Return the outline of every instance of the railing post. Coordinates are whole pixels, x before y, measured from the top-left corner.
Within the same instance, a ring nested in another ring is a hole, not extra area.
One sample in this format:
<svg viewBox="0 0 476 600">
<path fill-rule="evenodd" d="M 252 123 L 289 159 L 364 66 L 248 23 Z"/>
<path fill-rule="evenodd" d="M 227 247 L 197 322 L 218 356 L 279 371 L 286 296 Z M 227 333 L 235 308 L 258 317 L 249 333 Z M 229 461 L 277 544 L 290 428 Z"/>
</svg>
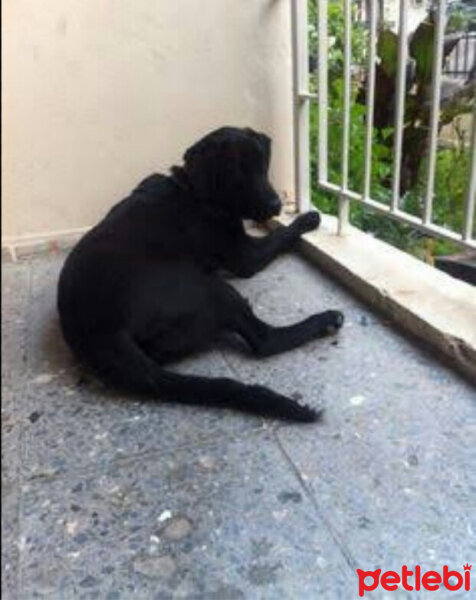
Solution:
<svg viewBox="0 0 476 600">
<path fill-rule="evenodd" d="M 327 182 L 328 172 L 328 0 L 320 0 L 317 2 L 318 34 L 318 129 L 318 185 L 322 182 Z"/>
<path fill-rule="evenodd" d="M 445 20 L 446 0 L 439 0 L 437 15 L 436 32 L 434 44 L 433 79 L 432 80 L 432 98 L 430 122 L 430 136 L 428 154 L 428 162 L 427 181 L 424 205 L 423 218 L 423 224 L 430 224 L 432 220 L 433 202 L 437 147 L 439 130 L 438 132 L 440 109 L 441 85 L 441 74 L 443 66 L 443 49 Z"/>
<path fill-rule="evenodd" d="M 342 143 L 342 153 L 341 194 L 339 198 L 338 229 L 338 236 L 344 233 L 349 221 L 349 208 L 350 200 L 345 196 L 348 186 L 349 154 L 350 105 L 351 87 L 351 24 L 352 17 L 350 0 L 344 0 L 344 83 L 343 106 Z"/>
<path fill-rule="evenodd" d="M 375 91 L 376 52 L 377 34 L 377 21 L 376 0 L 370 1 L 370 13 L 369 17 L 370 21 L 369 51 L 368 62 L 367 85 L 366 96 L 366 122 L 365 145 L 364 182 L 363 200 L 367 200 L 370 196 L 372 157 L 373 127 L 374 113 Z"/>
<path fill-rule="evenodd" d="M 396 85 L 396 103 L 395 122 L 394 145 L 394 172 L 392 186 L 392 195 L 391 208 L 393 213 L 399 209 L 400 193 L 400 184 L 403 138 L 403 131 L 405 107 L 406 87 L 406 70 L 408 51 L 407 15 L 408 5 L 408 0 L 400 0 L 400 4 L 398 44 L 398 59 Z"/>
<path fill-rule="evenodd" d="M 299 212 L 304 212 L 310 208 L 310 180 L 309 173 L 310 169 L 309 150 L 309 111 L 308 80 L 309 72 L 308 63 L 309 59 L 308 52 L 308 38 L 307 27 L 308 23 L 307 6 L 307 0 L 291 0 L 292 51 L 293 77 L 293 123 L 295 199 Z"/>
</svg>

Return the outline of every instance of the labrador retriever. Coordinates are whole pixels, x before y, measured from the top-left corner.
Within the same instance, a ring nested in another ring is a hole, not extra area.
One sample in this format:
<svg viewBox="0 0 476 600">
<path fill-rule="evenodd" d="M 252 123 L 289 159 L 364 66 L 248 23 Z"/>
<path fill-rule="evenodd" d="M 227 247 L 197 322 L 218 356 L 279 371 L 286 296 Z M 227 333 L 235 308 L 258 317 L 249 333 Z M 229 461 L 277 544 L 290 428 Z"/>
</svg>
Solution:
<svg viewBox="0 0 476 600">
<path fill-rule="evenodd" d="M 78 242 L 65 261 L 58 284 L 58 307 L 63 334 L 74 355 L 110 386 L 168 401 L 228 407 L 269 417 L 309 423 L 318 419 L 320 412 L 265 387 L 245 384 L 228 378 L 210 378 L 186 375 L 163 369 L 162 365 L 209 347 L 225 332 L 240 336 L 254 356 L 262 357 L 284 352 L 340 329 L 343 322 L 342 312 L 331 310 L 314 315 L 294 325 L 278 327 L 267 324 L 255 315 L 249 303 L 220 275 L 226 271 L 237 277 L 249 277 L 264 268 L 280 254 L 293 248 L 303 234 L 318 227 L 321 217 L 314 211 L 298 216 L 290 226 L 279 229 L 262 238 L 248 236 L 242 220 L 265 221 L 280 213 L 281 203 L 268 178 L 271 150 L 271 139 L 248 128 L 223 127 L 210 133 L 185 152 L 183 167 L 172 167 L 170 175 L 154 174 L 148 177 L 125 199 L 112 208 L 106 216 Z"/>
</svg>

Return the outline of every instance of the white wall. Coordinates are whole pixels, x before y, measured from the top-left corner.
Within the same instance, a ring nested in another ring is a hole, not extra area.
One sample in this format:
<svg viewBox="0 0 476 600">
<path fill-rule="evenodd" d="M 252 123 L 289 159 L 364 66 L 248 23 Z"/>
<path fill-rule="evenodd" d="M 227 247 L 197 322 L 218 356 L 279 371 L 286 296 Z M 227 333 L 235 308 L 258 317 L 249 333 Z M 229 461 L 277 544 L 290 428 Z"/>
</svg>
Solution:
<svg viewBox="0 0 476 600">
<path fill-rule="evenodd" d="M 3 3 L 3 67 L 2 106 L 3 238 L 7 241 L 21 237 L 79 228 L 93 224 L 141 178 L 154 171 L 164 170 L 181 159 L 183 151 L 201 135 L 223 124 L 249 126 L 265 131 L 274 138 L 272 177 L 279 191 L 291 194 L 293 183 L 291 70 L 289 0 L 99 0 L 16 0 Z"/>
<path fill-rule="evenodd" d="M 415 0 L 410 1 L 407 19 L 407 30 L 411 34 L 428 15 L 428 2 L 419 2 Z M 400 10 L 400 0 L 385 0 L 384 5 L 384 18 L 386 22 L 391 22 L 393 31 L 398 32 L 399 28 Z"/>
</svg>

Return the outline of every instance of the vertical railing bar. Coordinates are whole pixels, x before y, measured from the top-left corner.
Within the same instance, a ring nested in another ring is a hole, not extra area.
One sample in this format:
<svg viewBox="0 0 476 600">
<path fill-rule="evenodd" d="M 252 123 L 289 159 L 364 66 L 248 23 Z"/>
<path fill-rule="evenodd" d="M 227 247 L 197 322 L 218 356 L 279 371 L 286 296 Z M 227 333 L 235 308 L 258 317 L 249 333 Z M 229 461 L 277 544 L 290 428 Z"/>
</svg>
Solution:
<svg viewBox="0 0 476 600">
<path fill-rule="evenodd" d="M 471 162 L 467 193 L 466 198 L 465 212 L 463 230 L 463 240 L 468 241 L 472 239 L 472 234 L 475 215 L 476 191 L 476 106 L 473 112 L 473 117 L 471 141 Z"/>
<path fill-rule="evenodd" d="M 430 135 L 428 151 L 428 166 L 425 199 L 424 201 L 423 222 L 425 225 L 431 223 L 432 217 L 435 175 L 440 111 L 441 85 L 445 20 L 446 0 L 439 0 L 437 10 L 436 33 L 434 43 L 434 54 L 432 84 L 432 98 L 430 118 Z"/>
<path fill-rule="evenodd" d="M 403 128 L 405 115 L 406 78 L 408 49 L 408 29 L 407 25 L 408 17 L 408 0 L 400 0 L 400 12 L 398 38 L 398 62 L 397 71 L 396 94 L 397 98 L 395 114 L 395 132 L 393 156 L 392 207 L 392 211 L 398 210 L 400 201 L 400 176 L 402 169 Z"/>
<path fill-rule="evenodd" d="M 366 121 L 365 149 L 364 184 L 363 197 L 367 199 L 370 195 L 370 189 L 372 158 L 372 141 L 375 93 L 376 46 L 377 21 L 376 8 L 376 0 L 371 0 L 370 5 L 370 26 L 369 49 L 367 84 Z"/>
<path fill-rule="evenodd" d="M 318 0 L 318 9 L 317 13 L 318 23 L 318 103 L 318 163 L 318 177 L 319 181 L 327 181 L 328 173 L 328 58 L 327 54 L 328 50 L 328 0 Z"/>
<path fill-rule="evenodd" d="M 460 44 L 460 40 L 458 40 L 455 50 L 454 69 L 456 76 L 456 77 L 460 74 L 459 69 L 459 52 L 460 52 L 459 48 Z"/>
<path fill-rule="evenodd" d="M 309 109 L 309 98 L 304 98 L 299 104 L 299 118 L 301 154 L 300 167 L 301 193 L 299 197 L 299 212 L 308 211 L 311 203 L 310 198 L 310 154 L 309 150 L 310 134 Z M 309 92 L 309 60 L 308 37 L 308 9 L 307 0 L 301 0 L 298 4 L 298 59 L 299 91 Z"/>
<path fill-rule="evenodd" d="M 391 209 L 394 211 L 398 210 L 400 197 L 400 186 L 402 155 L 404 117 L 405 109 L 406 83 L 406 73 L 408 50 L 408 41 L 407 22 L 408 0 L 400 0 L 399 30 L 398 43 L 398 59 L 396 89 L 396 105 L 395 122 L 394 145 L 394 154 Z"/>
<path fill-rule="evenodd" d="M 343 108 L 342 141 L 342 175 L 341 184 L 344 191 L 348 186 L 349 145 L 350 113 L 351 81 L 351 4 L 350 0 L 344 0 L 344 79 Z"/>
<path fill-rule="evenodd" d="M 292 71 L 292 92 L 293 124 L 293 139 L 294 151 L 293 155 L 294 161 L 294 189 L 296 208 L 300 194 L 300 178 L 299 174 L 300 156 L 300 138 L 298 113 L 299 109 L 299 94 L 298 71 L 298 43 L 297 20 L 297 0 L 291 0 L 290 6 L 291 30 Z"/>
<path fill-rule="evenodd" d="M 342 159 L 341 188 L 343 192 L 347 190 L 348 184 L 349 146 L 350 112 L 351 86 L 351 39 L 352 13 L 350 0 L 344 0 L 344 83 L 343 106 L 342 141 Z M 349 200 L 342 195 L 339 199 L 338 234 L 341 235 L 348 223 L 349 217 Z"/>
<path fill-rule="evenodd" d="M 464 58 L 464 73 L 467 74 L 468 72 L 468 64 L 469 44 L 469 39 L 466 31 L 464 38 L 463 38 L 465 43 Z"/>
<path fill-rule="evenodd" d="M 293 121 L 294 163 L 295 199 L 299 213 L 308 210 L 310 205 L 309 174 L 309 99 L 301 97 L 301 92 L 308 92 L 308 51 L 307 28 L 307 2 L 303 0 L 291 0 L 292 55 L 293 83 L 293 95 L 294 117 Z"/>
</svg>

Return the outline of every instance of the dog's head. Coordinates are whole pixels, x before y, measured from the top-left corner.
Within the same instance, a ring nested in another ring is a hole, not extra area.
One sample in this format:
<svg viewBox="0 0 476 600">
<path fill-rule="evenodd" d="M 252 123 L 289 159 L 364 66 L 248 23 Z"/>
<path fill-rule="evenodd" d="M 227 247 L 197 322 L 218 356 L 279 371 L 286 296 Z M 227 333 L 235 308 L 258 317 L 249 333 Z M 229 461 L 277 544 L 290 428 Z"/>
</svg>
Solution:
<svg viewBox="0 0 476 600">
<path fill-rule="evenodd" d="M 184 158 L 184 168 L 192 187 L 198 198 L 212 209 L 235 218 L 250 219 L 262 222 L 280 213 L 281 201 L 267 178 L 271 154 L 271 142 L 270 138 L 249 128 L 242 129 L 230 127 L 224 127 L 210 133 L 186 151 Z"/>
</svg>

